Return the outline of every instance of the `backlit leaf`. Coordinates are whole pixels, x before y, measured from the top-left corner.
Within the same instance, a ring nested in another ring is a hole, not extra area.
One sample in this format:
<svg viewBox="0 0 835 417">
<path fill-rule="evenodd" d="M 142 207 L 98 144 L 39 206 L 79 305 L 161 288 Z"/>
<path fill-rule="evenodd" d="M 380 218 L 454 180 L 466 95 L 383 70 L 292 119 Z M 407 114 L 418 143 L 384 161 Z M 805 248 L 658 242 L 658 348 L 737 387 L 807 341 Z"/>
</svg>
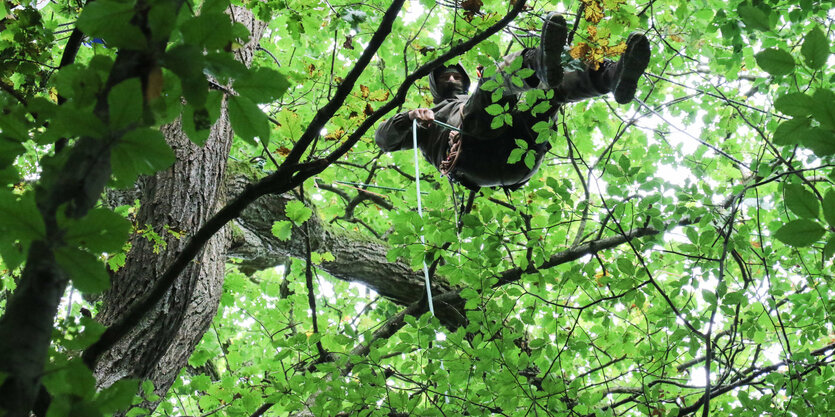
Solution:
<svg viewBox="0 0 835 417">
<path fill-rule="evenodd" d="M 786 184 L 784 187 L 784 200 L 787 206 L 792 212 L 801 217 L 810 218 L 817 218 L 820 208 L 820 203 L 812 192 L 805 189 L 804 185 L 796 184 Z"/>
<path fill-rule="evenodd" d="M 86 294 L 92 294 L 99 293 L 107 289 L 110 285 L 110 279 L 103 263 L 95 256 L 83 250 L 67 247 L 63 247 L 55 251 L 55 259 L 61 267 L 68 275 L 72 282 L 74 287 Z"/>
<path fill-rule="evenodd" d="M 756 61 L 760 67 L 770 74 L 775 75 L 787 75 L 793 71 L 795 65 L 793 57 L 787 52 L 779 48 L 769 48 L 755 55 Z"/>
<path fill-rule="evenodd" d="M 236 96 L 230 96 L 228 100 L 228 110 L 230 122 L 235 133 L 244 140 L 252 145 L 256 145 L 255 136 L 265 143 L 269 143 L 269 122 L 266 116 L 257 105 L 246 97 Z"/>
<path fill-rule="evenodd" d="M 816 242 L 822 237 L 825 231 L 817 222 L 806 219 L 798 219 L 790 222 L 779 228 L 775 234 L 775 238 L 788 245 L 798 247 L 804 247 Z"/>
<path fill-rule="evenodd" d="M 138 176 L 142 174 L 150 175 L 161 169 L 169 167 L 175 160 L 173 152 L 166 142 L 161 132 L 154 129 L 143 128 L 130 131 L 122 137 L 112 151 L 111 162 L 114 186 L 123 187 L 132 185 Z"/>
<path fill-rule="evenodd" d="M 819 69 L 824 66 L 830 53 L 830 47 L 828 39 L 822 30 L 817 26 L 816 26 L 806 34 L 801 48 L 801 52 L 807 65 L 814 69 Z"/>
</svg>

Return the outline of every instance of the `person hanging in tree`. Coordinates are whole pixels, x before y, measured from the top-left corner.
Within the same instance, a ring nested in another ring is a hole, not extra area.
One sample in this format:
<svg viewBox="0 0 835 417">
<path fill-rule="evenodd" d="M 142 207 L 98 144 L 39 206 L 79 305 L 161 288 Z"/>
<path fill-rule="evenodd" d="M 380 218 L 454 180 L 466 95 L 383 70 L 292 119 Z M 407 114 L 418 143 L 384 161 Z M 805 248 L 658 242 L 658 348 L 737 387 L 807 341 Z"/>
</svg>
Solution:
<svg viewBox="0 0 835 417">
<path fill-rule="evenodd" d="M 497 186 L 512 190 L 524 185 L 538 169 L 550 145 L 546 139 L 537 144 L 538 133 L 532 129 L 539 122 L 550 122 L 561 105 L 611 93 L 619 104 L 629 103 L 634 97 L 639 79 L 648 65 L 650 54 L 649 42 L 643 34 L 633 33 L 627 38 L 625 51 L 617 63 L 605 59 L 596 70 L 589 66 L 577 71 L 564 71 L 561 59 L 568 32 L 565 18 L 556 12 L 546 16 L 541 32 L 539 47 L 526 49 L 507 56 L 498 66 L 496 76 L 479 79 L 479 87 L 472 95 L 467 95 L 471 82 L 463 67 L 459 64 L 437 68 L 429 77 L 430 90 L 436 105 L 432 108 L 420 108 L 400 113 L 384 122 L 375 132 L 375 143 L 386 152 L 413 148 L 412 121 L 418 119 L 418 146 L 425 158 L 443 174 L 470 189 Z M 490 81 L 503 90 L 495 104 L 508 109 L 512 122 L 496 128 L 490 127 L 494 117 L 486 109 L 493 104 L 493 93 L 483 88 Z M 527 106 L 524 110 L 517 108 L 521 94 L 532 89 L 544 90 L 549 94 L 541 98 L 540 105 Z M 532 165 L 521 160 L 507 163 L 512 151 L 520 147 L 516 140 L 521 138 L 536 157 Z M 459 128 L 460 134 L 434 122 L 438 121 Z"/>
</svg>

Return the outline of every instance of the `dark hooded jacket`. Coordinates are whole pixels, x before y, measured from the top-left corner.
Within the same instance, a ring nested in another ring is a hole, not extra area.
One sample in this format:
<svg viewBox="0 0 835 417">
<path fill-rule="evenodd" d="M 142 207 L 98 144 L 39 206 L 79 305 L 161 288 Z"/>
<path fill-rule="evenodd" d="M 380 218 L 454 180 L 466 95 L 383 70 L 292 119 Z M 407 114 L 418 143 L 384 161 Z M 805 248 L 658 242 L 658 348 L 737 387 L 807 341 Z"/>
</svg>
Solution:
<svg viewBox="0 0 835 417">
<path fill-rule="evenodd" d="M 490 121 L 484 117 L 474 116 L 474 113 L 484 113 L 483 107 L 490 103 L 489 94 L 478 91 L 471 96 L 464 94 L 443 98 L 435 79 L 449 67 L 440 67 L 429 76 L 430 89 L 435 105 L 432 109 L 435 119 L 463 129 L 461 153 L 452 175 L 454 180 L 469 188 L 499 186 L 514 189 L 528 181 L 538 168 L 544 155 L 548 148 L 548 144 L 536 145 L 534 140 L 536 136 L 530 129 L 534 122 L 514 119 L 513 126 L 507 126 L 494 130 L 490 130 Z M 375 142 L 383 151 L 395 151 L 413 148 L 412 124 L 407 111 L 396 115 L 379 126 L 375 134 Z M 418 147 L 429 162 L 438 168 L 446 158 L 449 146 L 449 130 L 433 123 L 430 127 L 418 127 Z M 512 164 L 506 164 L 512 150 L 518 147 L 514 141 L 519 138 L 524 139 L 537 153 L 533 169 L 528 168 L 523 161 Z M 466 92 L 472 83 L 460 63 L 452 66 L 462 74 L 462 84 Z"/>
</svg>

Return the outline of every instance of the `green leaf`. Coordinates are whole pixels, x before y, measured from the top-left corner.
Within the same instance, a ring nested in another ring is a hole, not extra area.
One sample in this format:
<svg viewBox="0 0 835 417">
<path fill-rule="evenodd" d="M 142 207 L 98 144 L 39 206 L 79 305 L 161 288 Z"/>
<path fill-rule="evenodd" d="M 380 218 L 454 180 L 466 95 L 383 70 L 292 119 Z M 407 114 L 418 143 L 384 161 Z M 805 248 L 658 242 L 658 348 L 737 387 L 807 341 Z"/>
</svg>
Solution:
<svg viewBox="0 0 835 417">
<path fill-rule="evenodd" d="M 292 235 L 292 223 L 289 221 L 275 221 L 271 229 L 272 234 L 282 241 L 288 241 Z"/>
<path fill-rule="evenodd" d="M 7 269 L 13 269 L 19 266 L 26 258 L 31 241 L 43 237 L 45 233 L 45 224 L 35 204 L 33 193 L 29 192 L 20 196 L 5 190 L 0 190 L 0 236 L 4 236 L 0 241 L 0 254 Z"/>
<path fill-rule="evenodd" d="M 45 225 L 42 217 L 35 203 L 34 195 L 31 191 L 22 195 L 17 195 L 3 189 L 0 193 L 0 230 L 5 238 L 34 240 L 45 236 Z"/>
<path fill-rule="evenodd" d="M 182 116 L 182 126 L 184 131 L 192 142 L 199 146 L 203 146 L 208 138 L 212 127 L 220 115 L 220 109 L 222 98 L 222 93 L 215 91 L 210 91 L 207 97 L 205 107 L 198 108 L 190 104 L 185 106 Z"/>
<path fill-rule="evenodd" d="M 806 136 L 810 127 L 809 120 L 802 118 L 795 118 L 781 123 L 774 132 L 773 139 L 774 144 L 779 146 L 794 145 L 799 144 L 802 138 Z"/>
<path fill-rule="evenodd" d="M 83 399 L 91 399 L 95 393 L 95 379 L 90 370 L 82 363 L 80 359 L 76 359 L 56 369 L 45 372 L 43 379 L 43 383 L 49 393 L 55 396 L 61 396 L 61 394 L 69 394 L 74 395 Z"/>
<path fill-rule="evenodd" d="M 830 236 L 824 248 L 823 252 L 823 256 L 824 260 L 827 260 L 832 258 L 835 253 L 835 236 Z"/>
<path fill-rule="evenodd" d="M 717 303 L 717 299 L 716 295 L 713 291 L 706 289 L 702 289 L 701 292 L 704 300 L 710 304 L 712 305 L 716 305 Z"/>
<path fill-rule="evenodd" d="M 64 271 L 66 272 L 76 288 L 83 293 L 88 294 L 99 293 L 109 288 L 110 284 L 109 276 L 103 263 L 99 261 L 97 257 L 85 251 L 69 247 L 62 247 L 55 251 L 55 259 Z"/>
<path fill-rule="evenodd" d="M 109 118 L 111 127 L 118 130 L 126 127 L 132 123 L 138 122 L 142 118 L 143 102 L 143 97 L 140 80 L 137 78 L 130 78 L 113 87 L 108 94 Z"/>
<path fill-rule="evenodd" d="M 229 0 L 207 0 L 202 3 L 201 12 L 222 12 L 229 6 L 230 2 Z"/>
<path fill-rule="evenodd" d="M 485 110 L 487 113 L 494 116 L 499 114 L 503 112 L 504 110 L 502 106 L 494 103 L 486 107 Z"/>
<path fill-rule="evenodd" d="M 769 48 L 755 55 L 756 60 L 759 66 L 769 73 L 776 76 L 790 74 L 794 69 L 795 64 L 793 57 L 787 52 L 779 48 Z"/>
<path fill-rule="evenodd" d="M 209 49 L 219 49 L 228 45 L 233 39 L 231 22 L 228 15 L 222 12 L 211 12 L 204 13 L 187 20 L 180 25 L 180 30 L 186 43 L 194 45 L 199 45 Z"/>
<path fill-rule="evenodd" d="M 202 107 L 205 103 L 208 93 L 208 82 L 203 72 L 203 68 L 205 63 L 205 57 L 202 50 L 194 45 L 178 45 L 166 51 L 162 63 L 180 78 L 183 95 L 187 99 L 189 104 L 198 108 Z"/>
<path fill-rule="evenodd" d="M 125 243 L 130 233 L 131 225 L 129 221 L 120 215 L 108 209 L 97 208 L 90 211 L 83 218 L 72 221 L 66 231 L 64 238 L 67 243 L 71 245 L 84 247 L 95 253 L 119 251 Z"/>
<path fill-rule="evenodd" d="M 276 71 L 265 68 L 261 68 L 247 71 L 245 77 L 236 80 L 233 86 L 234 90 L 256 103 L 268 103 L 280 99 L 291 85 L 284 75 Z"/>
<path fill-rule="evenodd" d="M 824 196 L 823 205 L 823 211 L 824 217 L 831 227 L 835 227 L 835 190 L 829 189 Z"/>
<path fill-rule="evenodd" d="M 521 148 L 514 148 L 509 155 L 507 162 L 509 164 L 514 164 L 520 161 L 525 153 L 525 150 Z"/>
<path fill-rule="evenodd" d="M 784 189 L 784 200 L 787 206 L 792 212 L 801 217 L 808 218 L 817 218 L 820 208 L 819 202 L 813 193 L 805 189 L 803 185 L 797 184 L 785 184 Z"/>
<path fill-rule="evenodd" d="M 96 396 L 95 402 L 103 413 L 114 413 L 118 411 L 124 410 L 131 406 L 133 399 L 137 396 L 139 388 L 139 381 L 134 379 L 123 379 L 116 382 L 109 387 L 99 392 Z"/>
<path fill-rule="evenodd" d="M 228 103 L 228 112 L 231 125 L 236 134 L 244 140 L 252 145 L 256 145 L 254 138 L 258 137 L 265 143 L 269 143 L 269 122 L 266 116 L 256 104 L 246 97 L 236 96 L 230 96 Z"/>
<path fill-rule="evenodd" d="M 530 150 L 525 153 L 524 162 L 527 168 L 532 169 L 533 169 L 534 166 L 536 162 L 536 152 L 532 150 Z"/>
<path fill-rule="evenodd" d="M 776 238 L 789 246 L 802 247 L 808 246 L 818 241 L 823 235 L 825 231 L 817 222 L 806 219 L 798 219 L 790 222 L 779 228 L 775 234 Z"/>
<path fill-rule="evenodd" d="M 120 2 L 108 0 L 99 0 L 86 5 L 77 21 L 77 27 L 90 36 L 104 39 L 107 45 L 114 47 L 138 50 L 146 48 L 146 38 L 137 26 L 133 25 L 131 21 L 135 12 L 133 2 Z"/>
<path fill-rule="evenodd" d="M 755 29 L 763 31 L 770 30 L 768 15 L 764 11 L 757 7 L 747 4 L 741 4 L 738 9 L 737 12 L 745 25 L 750 29 Z"/>
<path fill-rule="evenodd" d="M 167 39 L 170 35 L 172 30 L 176 25 L 177 11 L 175 4 L 168 2 L 154 2 L 149 12 L 148 19 L 148 23 L 152 36 L 152 40 L 159 41 Z"/>
<path fill-rule="evenodd" d="M 140 174 L 150 175 L 157 171 L 169 167 L 175 160 L 175 155 L 166 142 L 162 133 L 157 130 L 146 128 L 131 131 L 125 134 L 113 149 L 111 157 L 111 164 L 113 175 L 113 184 L 117 187 L 126 187 L 132 185 Z"/>
<path fill-rule="evenodd" d="M 501 54 L 500 50 L 498 46 L 494 41 L 487 41 L 481 42 L 478 46 L 488 55 L 494 59 L 498 60 L 501 59 Z"/>
<path fill-rule="evenodd" d="M 835 129 L 835 92 L 828 89 L 818 89 L 813 95 L 815 105 L 812 109 L 812 114 L 815 119 L 823 125 L 831 129 Z"/>
<path fill-rule="evenodd" d="M 80 317 L 80 324 L 84 326 L 83 330 L 75 339 L 67 340 L 62 344 L 67 348 L 73 350 L 82 350 L 87 348 L 100 339 L 100 337 L 107 328 L 102 324 L 91 318 L 85 317 Z"/>
<path fill-rule="evenodd" d="M 825 65 L 830 53 L 830 46 L 827 38 L 823 31 L 817 26 L 816 26 L 806 34 L 801 48 L 801 52 L 807 65 L 813 69 L 820 69 Z"/>
<path fill-rule="evenodd" d="M 805 135 L 801 137 L 801 144 L 810 149 L 818 156 L 825 156 L 835 154 L 835 133 L 831 130 L 818 127 L 814 127 L 806 130 Z"/>
<path fill-rule="evenodd" d="M 25 152 L 25 147 L 20 143 L 14 140 L 8 139 L 4 137 L 0 137 L 0 168 L 4 168 L 10 166 L 19 155 Z"/>
<path fill-rule="evenodd" d="M 294 200 L 287 203 L 285 207 L 285 213 L 288 218 L 295 223 L 300 225 L 309 219 L 312 214 L 312 210 L 299 200 Z"/>
<path fill-rule="evenodd" d="M 806 117 L 811 115 L 816 104 L 812 97 L 803 93 L 791 93 L 780 96 L 775 102 L 775 108 L 782 113 L 796 117 Z"/>
</svg>

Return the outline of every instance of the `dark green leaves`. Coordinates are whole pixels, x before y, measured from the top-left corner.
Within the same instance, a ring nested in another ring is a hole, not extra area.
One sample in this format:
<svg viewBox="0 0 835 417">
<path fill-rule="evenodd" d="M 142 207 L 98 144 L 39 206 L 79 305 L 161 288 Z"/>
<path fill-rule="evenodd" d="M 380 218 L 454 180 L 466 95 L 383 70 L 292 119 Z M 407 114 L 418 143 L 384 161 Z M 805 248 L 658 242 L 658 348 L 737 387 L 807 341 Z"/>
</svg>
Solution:
<svg viewBox="0 0 835 417">
<path fill-rule="evenodd" d="M 782 122 L 775 131 L 773 138 L 775 144 L 782 145 L 792 145 L 801 144 L 805 147 L 811 149 L 817 156 L 823 156 L 835 154 L 835 93 L 828 89 L 819 89 L 811 96 L 804 93 L 792 93 L 781 96 L 775 102 L 775 107 L 781 112 L 796 117 L 791 120 Z M 812 126 L 811 117 L 818 122 L 821 126 Z"/>
<path fill-rule="evenodd" d="M 188 20 L 181 25 L 180 29 L 187 44 L 199 45 L 209 49 L 219 49 L 225 47 L 232 39 L 232 26 L 228 15 L 222 12 L 216 12 L 212 13 L 205 13 Z"/>
<path fill-rule="evenodd" d="M 790 222 L 779 228 L 775 234 L 775 238 L 788 245 L 798 247 L 803 247 L 808 246 L 817 241 L 822 237 L 825 231 L 819 224 L 814 221 L 807 219 L 798 219 Z"/>
<path fill-rule="evenodd" d="M 803 93 L 798 92 L 796 93 L 792 93 L 781 96 L 775 101 L 775 108 L 779 111 L 785 114 L 797 117 L 805 117 L 811 114 L 812 111 L 815 106 L 815 101 L 809 96 Z"/>
<path fill-rule="evenodd" d="M 121 129 L 126 127 L 132 123 L 138 122 L 141 118 L 142 114 L 143 96 L 141 88 L 141 84 L 138 78 L 130 78 L 113 87 L 108 94 L 108 103 L 110 124 L 113 129 Z"/>
<path fill-rule="evenodd" d="M 109 286 L 109 276 L 103 263 L 94 255 L 88 252 L 78 249 L 67 247 L 59 248 L 55 253 L 55 259 L 72 281 L 74 286 L 84 293 L 98 293 L 106 290 Z"/>
<path fill-rule="evenodd" d="M 124 244 L 130 231 L 130 222 L 123 217 L 110 210 L 102 208 L 98 208 L 90 211 L 85 217 L 71 222 L 68 227 L 64 239 L 68 244 L 86 248 L 95 253 L 108 252 L 114 252 L 120 250 Z"/>
<path fill-rule="evenodd" d="M 815 105 L 812 109 L 812 116 L 823 125 L 831 129 L 835 129 L 835 94 L 832 90 L 824 89 L 818 89 L 813 95 Z"/>
<path fill-rule="evenodd" d="M 828 40 L 822 30 L 817 26 L 808 32 L 804 39 L 801 49 L 801 54 L 803 55 L 805 62 L 810 68 L 819 69 L 823 67 L 830 53 L 830 46 Z"/>
<path fill-rule="evenodd" d="M 136 395 L 139 387 L 139 380 L 123 379 L 116 382 L 109 387 L 99 392 L 96 397 L 96 403 L 99 409 L 104 413 L 114 413 L 117 411 L 127 409 L 131 404 L 133 399 Z"/>
<path fill-rule="evenodd" d="M 759 66 L 772 75 L 787 75 L 793 71 L 795 65 L 793 57 L 787 52 L 779 48 L 769 48 L 755 55 L 756 60 Z"/>
<path fill-rule="evenodd" d="M 807 119 L 797 118 L 796 118 L 782 122 L 776 129 L 773 136 L 773 142 L 777 145 L 796 145 L 805 134 L 809 128 L 809 122 Z"/>
<path fill-rule="evenodd" d="M 256 103 L 268 103 L 280 99 L 288 88 L 290 87 L 290 83 L 284 75 L 276 71 L 264 68 L 259 68 L 247 72 L 245 76 L 235 81 L 232 88 L 241 95 L 246 97 Z"/>
<path fill-rule="evenodd" d="M 175 159 L 173 152 L 166 142 L 162 134 L 157 130 L 146 128 L 129 131 L 118 142 L 112 151 L 111 162 L 114 186 L 123 187 L 132 185 L 138 176 L 142 174 L 150 175 L 171 165 Z"/>
<path fill-rule="evenodd" d="M 803 136 L 801 138 L 801 144 L 813 151 L 816 155 L 821 156 L 831 155 L 835 154 L 835 132 L 831 130 L 818 127 L 814 127 L 805 131 Z"/>
<path fill-rule="evenodd" d="M 217 91 L 210 91 L 206 100 L 205 107 L 198 107 L 190 104 L 185 107 L 182 114 L 182 126 L 184 131 L 192 142 L 200 146 L 204 144 L 208 138 L 212 127 L 219 117 L 222 98 L 222 94 Z"/>
<path fill-rule="evenodd" d="M 805 189 L 803 185 L 797 184 L 786 184 L 784 188 L 784 200 L 787 206 L 792 212 L 801 217 L 808 218 L 817 218 L 820 209 L 820 205 L 817 199 L 813 193 Z"/>
<path fill-rule="evenodd" d="M 208 92 L 208 83 L 203 72 L 203 67 L 205 60 L 202 50 L 193 45 L 180 45 L 167 50 L 163 60 L 164 66 L 180 77 L 183 94 L 190 104 L 194 106 L 201 106 L 205 104 L 206 99 Z"/>
<path fill-rule="evenodd" d="M 108 46 L 130 49 L 145 49 L 147 40 L 138 27 L 130 22 L 134 14 L 134 6 L 132 1 L 126 3 L 107 0 L 100 0 L 87 4 L 77 22 L 77 26 L 88 35 L 103 39 Z"/>
<path fill-rule="evenodd" d="M 0 253 L 6 266 L 11 269 L 15 268 L 22 263 L 31 241 L 43 237 L 45 233 L 45 225 L 36 206 L 33 194 L 29 193 L 19 196 L 3 189 L 0 193 L 0 234 L 3 238 L 0 242 Z"/>
<path fill-rule="evenodd" d="M 269 122 L 266 116 L 254 102 L 245 97 L 239 96 L 230 96 L 228 102 L 228 110 L 230 122 L 235 133 L 244 140 L 254 145 L 255 143 L 254 138 L 257 137 L 266 143 L 269 141 Z"/>
<path fill-rule="evenodd" d="M 835 227 L 835 190 L 830 190 L 824 195 L 823 207 L 823 211 L 824 217 L 830 226 Z"/>
<path fill-rule="evenodd" d="M 760 8 L 752 5 L 743 3 L 739 7 L 737 11 L 744 24 L 749 28 L 764 31 L 766 31 L 770 29 L 768 18 L 768 14 Z"/>
</svg>

